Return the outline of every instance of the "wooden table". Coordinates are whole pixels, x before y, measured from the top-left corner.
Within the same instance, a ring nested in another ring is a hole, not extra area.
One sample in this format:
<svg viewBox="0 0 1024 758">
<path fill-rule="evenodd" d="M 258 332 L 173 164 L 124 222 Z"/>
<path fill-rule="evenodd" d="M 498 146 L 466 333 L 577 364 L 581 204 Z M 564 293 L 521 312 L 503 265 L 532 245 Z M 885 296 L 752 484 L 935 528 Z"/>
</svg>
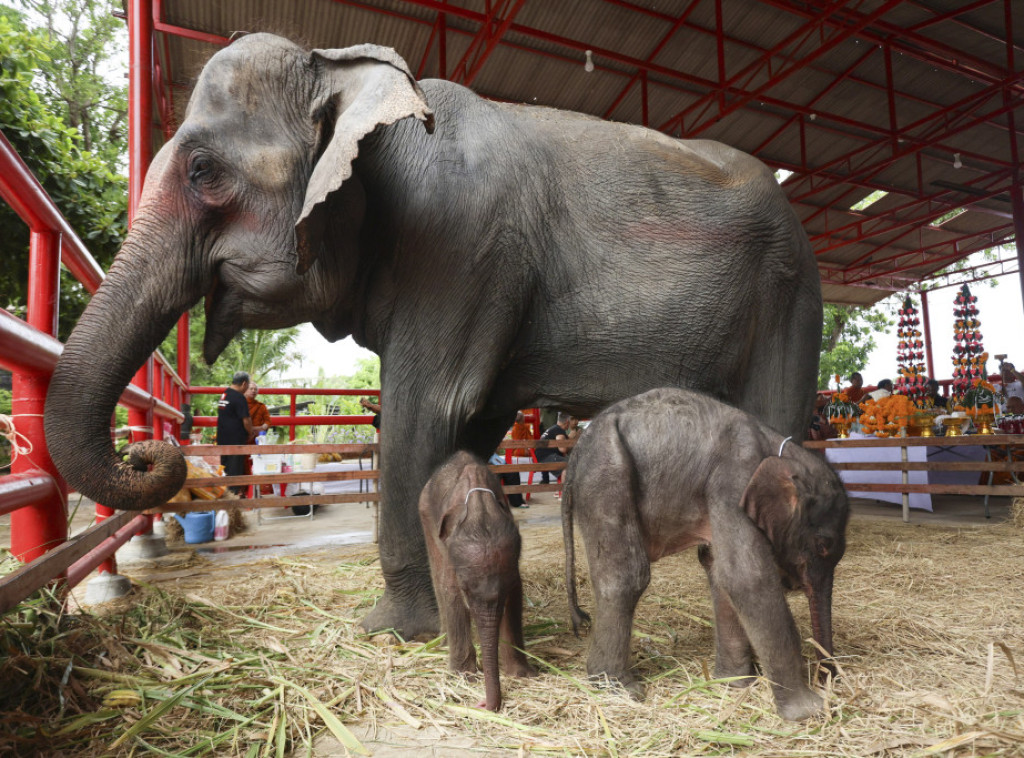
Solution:
<svg viewBox="0 0 1024 758">
<path fill-rule="evenodd" d="M 961 435 L 954 437 L 906 437 L 843 439 L 804 442 L 804 446 L 810 449 L 850 448 L 901 449 L 900 462 L 872 462 L 840 463 L 833 466 L 838 470 L 902 471 L 902 483 L 858 483 L 847 486 L 857 492 L 898 492 L 902 494 L 903 520 L 909 522 L 909 493 L 980 495 L 985 496 L 986 517 L 988 517 L 988 497 L 992 495 L 1009 496 L 1024 496 L 1024 485 L 1017 481 L 1017 474 L 1024 472 L 1024 462 L 1014 462 L 1008 458 L 1006 462 L 992 461 L 989 455 L 985 461 L 908 461 L 908 448 L 933 446 L 938 447 L 983 446 L 990 451 L 995 448 L 1005 448 L 1008 452 L 1017 446 L 1024 446 L 1024 435 L 998 434 L 994 435 Z M 1010 472 L 1016 482 L 1010 485 L 950 484 L 909 483 L 909 471 L 926 471 Z"/>
</svg>

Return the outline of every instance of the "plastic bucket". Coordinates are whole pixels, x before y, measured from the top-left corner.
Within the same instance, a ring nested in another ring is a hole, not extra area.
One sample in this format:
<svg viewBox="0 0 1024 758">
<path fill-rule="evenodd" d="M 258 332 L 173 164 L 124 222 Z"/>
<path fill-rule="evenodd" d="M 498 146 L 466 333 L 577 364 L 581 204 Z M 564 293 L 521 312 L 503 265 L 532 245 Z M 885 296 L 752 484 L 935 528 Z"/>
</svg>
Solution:
<svg viewBox="0 0 1024 758">
<path fill-rule="evenodd" d="M 183 515 L 173 514 L 184 530 L 184 536 L 185 542 L 191 544 L 208 542 L 214 540 L 215 514 L 212 510 L 204 512 L 190 512 Z"/>
</svg>

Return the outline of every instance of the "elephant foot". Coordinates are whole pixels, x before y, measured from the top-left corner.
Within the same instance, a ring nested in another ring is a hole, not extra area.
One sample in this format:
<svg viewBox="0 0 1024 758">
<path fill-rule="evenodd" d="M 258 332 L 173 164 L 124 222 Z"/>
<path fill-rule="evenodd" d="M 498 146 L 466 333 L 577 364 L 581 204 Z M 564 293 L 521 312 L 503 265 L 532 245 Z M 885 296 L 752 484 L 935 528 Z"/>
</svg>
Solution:
<svg viewBox="0 0 1024 758">
<path fill-rule="evenodd" d="M 631 675 L 624 677 L 612 677 L 605 674 L 590 674 L 589 681 L 599 689 L 619 689 L 624 690 L 633 700 L 640 701 L 644 701 L 646 694 L 646 689 L 643 683 Z"/>
<path fill-rule="evenodd" d="M 792 690 L 787 690 L 776 686 L 775 693 L 778 713 L 783 718 L 790 721 L 801 721 L 819 715 L 825 711 L 823 698 L 806 687 Z"/>
<path fill-rule="evenodd" d="M 537 670 L 529 663 L 525 661 L 510 662 L 506 669 L 505 673 L 509 676 L 524 678 L 536 677 L 538 674 Z"/>
<path fill-rule="evenodd" d="M 427 635 L 431 638 L 436 637 L 440 630 L 439 614 L 432 591 L 428 585 L 427 592 L 395 599 L 388 589 L 372 611 L 364 618 L 360 625 L 368 634 L 392 631 L 405 640 L 411 640 L 420 635 Z"/>
</svg>

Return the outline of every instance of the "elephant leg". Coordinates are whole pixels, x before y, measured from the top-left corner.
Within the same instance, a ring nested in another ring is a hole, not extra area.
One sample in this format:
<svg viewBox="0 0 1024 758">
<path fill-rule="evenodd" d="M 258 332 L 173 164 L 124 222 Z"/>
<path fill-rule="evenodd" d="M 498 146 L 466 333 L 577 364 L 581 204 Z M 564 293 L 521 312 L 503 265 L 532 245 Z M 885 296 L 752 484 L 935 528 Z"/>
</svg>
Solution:
<svg viewBox="0 0 1024 758">
<path fill-rule="evenodd" d="M 518 584 L 510 590 L 506 602 L 505 611 L 503 615 L 500 638 L 500 661 L 501 667 L 508 675 L 520 677 L 529 677 L 536 676 L 537 672 L 529 662 L 524 652 L 525 648 L 522 614 L 523 598 L 522 585 Z"/>
<path fill-rule="evenodd" d="M 713 581 L 727 596 L 760 659 L 770 681 L 780 715 L 789 720 L 802 720 L 820 712 L 823 707 L 823 699 L 806 685 L 806 666 L 800 648 L 800 639 L 794 620 L 787 604 L 770 544 L 764 535 L 742 510 L 723 503 L 711 503 L 709 507 L 714 555 L 711 570 Z"/>
<path fill-rule="evenodd" d="M 472 639 L 472 624 L 470 612 L 461 596 L 454 572 L 450 567 L 444 580 L 445 584 L 444 592 L 439 599 L 447 637 L 449 669 L 454 672 L 471 673 L 478 671 L 476 653 Z"/>
<path fill-rule="evenodd" d="M 636 606 L 650 580 L 650 563 L 638 525 L 632 517 L 633 501 L 613 496 L 601 499 L 600 503 L 616 503 L 608 512 L 594 513 L 592 503 L 586 514 L 580 514 L 581 532 L 585 543 L 596 606 L 587 665 L 588 674 L 595 677 L 604 674 L 620 683 L 635 697 L 642 698 L 645 690 L 631 670 L 630 646 L 632 625 Z M 629 517 L 614 511 L 628 510 Z"/>
<path fill-rule="evenodd" d="M 743 677 L 730 682 L 730 686 L 739 687 L 747 687 L 754 681 L 755 671 L 752 658 L 752 650 L 748 636 L 728 596 L 716 582 L 712 571 L 713 557 L 711 548 L 705 544 L 698 548 L 698 558 L 706 573 L 711 593 L 714 616 L 715 648 L 715 667 L 714 674 L 716 678 L 728 678 Z"/>
<path fill-rule="evenodd" d="M 417 508 L 420 493 L 436 466 L 454 452 L 454 442 L 437 438 L 436 430 L 443 428 L 443 421 L 434 408 L 424 408 L 408 401 L 405 393 L 389 393 L 385 384 L 382 395 L 382 415 L 380 442 L 380 488 L 378 545 L 381 568 L 385 583 L 384 594 L 375 607 L 360 623 L 367 632 L 394 630 L 406 640 L 424 633 L 434 635 L 439 631 L 438 609 L 431 580 L 426 546 Z"/>
</svg>

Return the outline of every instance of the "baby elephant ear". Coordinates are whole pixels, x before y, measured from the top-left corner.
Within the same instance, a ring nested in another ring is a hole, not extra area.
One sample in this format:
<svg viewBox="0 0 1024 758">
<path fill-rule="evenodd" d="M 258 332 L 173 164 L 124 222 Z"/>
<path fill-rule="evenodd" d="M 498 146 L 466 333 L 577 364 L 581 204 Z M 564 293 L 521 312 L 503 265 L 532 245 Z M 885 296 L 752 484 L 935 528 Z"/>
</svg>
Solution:
<svg viewBox="0 0 1024 758">
<path fill-rule="evenodd" d="M 741 498 L 742 507 L 750 517 L 767 536 L 772 543 L 776 544 L 776 535 L 796 516 L 798 508 L 798 499 L 797 490 L 791 470 L 783 458 L 776 456 L 770 456 L 762 461 L 751 478 Z"/>
<path fill-rule="evenodd" d="M 311 117 L 327 112 L 333 123 L 321 127 L 333 136 L 316 164 L 307 186 L 303 208 L 296 225 L 299 273 L 305 272 L 315 260 L 320 247 L 324 221 L 320 216 L 331 193 L 337 191 L 352 172 L 352 162 L 357 155 L 359 141 L 379 125 L 387 125 L 411 116 L 421 120 L 429 133 L 433 132 L 433 113 L 406 63 L 393 49 L 368 44 L 342 49 L 312 50 L 309 61 L 323 94 L 318 98 Z"/>
</svg>

